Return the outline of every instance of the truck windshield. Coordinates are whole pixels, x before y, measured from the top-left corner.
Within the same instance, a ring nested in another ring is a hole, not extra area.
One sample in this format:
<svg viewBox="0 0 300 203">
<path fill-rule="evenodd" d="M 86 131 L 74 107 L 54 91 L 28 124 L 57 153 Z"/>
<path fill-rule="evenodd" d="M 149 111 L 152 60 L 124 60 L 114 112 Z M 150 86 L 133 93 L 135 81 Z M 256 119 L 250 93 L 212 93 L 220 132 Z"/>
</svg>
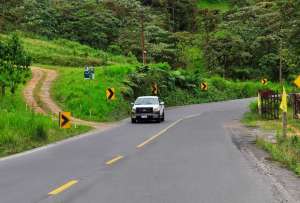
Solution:
<svg viewBox="0 0 300 203">
<path fill-rule="evenodd" d="M 157 98 L 138 98 L 135 103 L 137 105 L 148 105 L 155 104 L 159 104 L 159 102 Z"/>
</svg>

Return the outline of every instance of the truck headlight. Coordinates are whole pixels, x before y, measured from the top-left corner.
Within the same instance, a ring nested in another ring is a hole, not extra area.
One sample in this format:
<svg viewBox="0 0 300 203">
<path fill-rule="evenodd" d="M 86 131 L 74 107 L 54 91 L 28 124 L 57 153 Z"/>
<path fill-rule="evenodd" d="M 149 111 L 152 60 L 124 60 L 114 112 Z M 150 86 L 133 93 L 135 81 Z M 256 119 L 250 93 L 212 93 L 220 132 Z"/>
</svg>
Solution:
<svg viewBox="0 0 300 203">
<path fill-rule="evenodd" d="M 153 109 L 154 112 L 159 112 L 160 110 L 160 108 L 158 107 L 154 108 Z"/>
<path fill-rule="evenodd" d="M 136 112 L 136 108 L 132 108 L 132 113 L 135 113 Z"/>
</svg>

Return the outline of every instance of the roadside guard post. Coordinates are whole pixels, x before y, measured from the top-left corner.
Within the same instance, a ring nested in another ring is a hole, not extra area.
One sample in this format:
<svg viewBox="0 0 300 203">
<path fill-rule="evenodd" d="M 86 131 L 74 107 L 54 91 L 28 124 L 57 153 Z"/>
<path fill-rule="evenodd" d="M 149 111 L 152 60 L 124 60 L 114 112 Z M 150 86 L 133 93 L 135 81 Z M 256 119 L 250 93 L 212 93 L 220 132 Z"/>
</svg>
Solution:
<svg viewBox="0 0 300 203">
<path fill-rule="evenodd" d="M 59 115 L 59 127 L 64 129 L 68 129 L 71 128 L 71 112 L 60 112 Z"/>
<path fill-rule="evenodd" d="M 260 116 L 262 114 L 261 105 L 261 96 L 259 92 L 258 91 L 257 103 L 258 107 L 258 112 Z"/>
<path fill-rule="evenodd" d="M 280 108 L 282 111 L 282 120 L 283 136 L 286 137 L 287 135 L 287 96 L 285 88 L 283 87 L 282 99 L 281 101 Z"/>
</svg>

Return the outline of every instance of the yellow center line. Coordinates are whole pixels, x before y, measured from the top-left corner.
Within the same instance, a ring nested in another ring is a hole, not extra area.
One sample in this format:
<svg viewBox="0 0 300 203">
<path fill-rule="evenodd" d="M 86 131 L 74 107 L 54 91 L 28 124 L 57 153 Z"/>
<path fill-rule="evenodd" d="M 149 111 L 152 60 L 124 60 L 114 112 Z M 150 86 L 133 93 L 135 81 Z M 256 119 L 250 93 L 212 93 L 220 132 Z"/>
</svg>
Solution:
<svg viewBox="0 0 300 203">
<path fill-rule="evenodd" d="M 70 181 L 56 189 L 48 193 L 48 195 L 57 195 L 62 192 L 66 190 L 74 185 L 78 183 L 78 181 L 76 180 L 72 180 Z"/>
<path fill-rule="evenodd" d="M 171 128 L 178 124 L 180 122 L 184 120 L 185 119 L 180 119 L 170 125 L 169 126 L 158 133 L 145 141 L 142 143 L 136 146 L 137 149 L 138 147 L 138 149 L 143 147 L 151 142 L 166 132 Z"/>
<path fill-rule="evenodd" d="M 114 158 L 106 162 L 106 165 L 111 165 L 120 160 L 124 158 L 123 156 L 119 155 Z"/>
</svg>

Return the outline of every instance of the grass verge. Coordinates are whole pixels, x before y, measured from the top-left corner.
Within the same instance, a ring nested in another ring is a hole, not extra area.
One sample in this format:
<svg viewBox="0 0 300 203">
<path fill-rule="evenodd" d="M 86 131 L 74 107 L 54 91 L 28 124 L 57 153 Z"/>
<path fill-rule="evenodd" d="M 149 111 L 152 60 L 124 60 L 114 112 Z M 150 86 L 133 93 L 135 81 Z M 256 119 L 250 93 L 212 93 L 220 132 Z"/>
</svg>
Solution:
<svg viewBox="0 0 300 203">
<path fill-rule="evenodd" d="M 285 167 L 293 171 L 296 175 L 300 176 L 300 136 L 299 132 L 300 126 L 298 121 L 293 119 L 292 112 L 290 109 L 288 112 L 288 138 L 283 138 L 281 134 L 282 127 L 281 126 L 281 118 L 278 120 L 265 120 L 261 118 L 258 114 L 256 110 L 256 102 L 250 103 L 250 111 L 245 114 L 242 120 L 243 123 L 248 126 L 261 128 L 261 130 L 268 131 L 272 130 L 276 135 L 276 143 L 272 143 L 266 139 L 262 137 L 258 137 L 256 141 L 256 145 L 267 151 L 271 156 L 272 160 L 276 161 Z"/>
<path fill-rule="evenodd" d="M 282 164 L 282 166 L 286 167 L 291 170 L 297 175 L 300 177 L 300 139 L 298 136 L 294 136 L 287 139 L 279 138 L 277 138 L 277 143 L 275 144 L 270 143 L 263 139 L 257 139 L 256 144 L 260 147 L 269 152 L 272 158 L 272 160 L 276 161 Z"/>
<path fill-rule="evenodd" d="M 67 130 L 58 128 L 58 121 L 54 120 L 50 117 L 34 113 L 27 108 L 25 103 L 22 97 L 22 88 L 19 88 L 16 94 L 12 95 L 8 93 L 4 98 L 0 98 L 0 157 L 1 157 L 21 152 L 52 143 L 58 141 L 89 131 L 91 127 L 79 126 L 76 128 L 67 129 Z"/>
</svg>

